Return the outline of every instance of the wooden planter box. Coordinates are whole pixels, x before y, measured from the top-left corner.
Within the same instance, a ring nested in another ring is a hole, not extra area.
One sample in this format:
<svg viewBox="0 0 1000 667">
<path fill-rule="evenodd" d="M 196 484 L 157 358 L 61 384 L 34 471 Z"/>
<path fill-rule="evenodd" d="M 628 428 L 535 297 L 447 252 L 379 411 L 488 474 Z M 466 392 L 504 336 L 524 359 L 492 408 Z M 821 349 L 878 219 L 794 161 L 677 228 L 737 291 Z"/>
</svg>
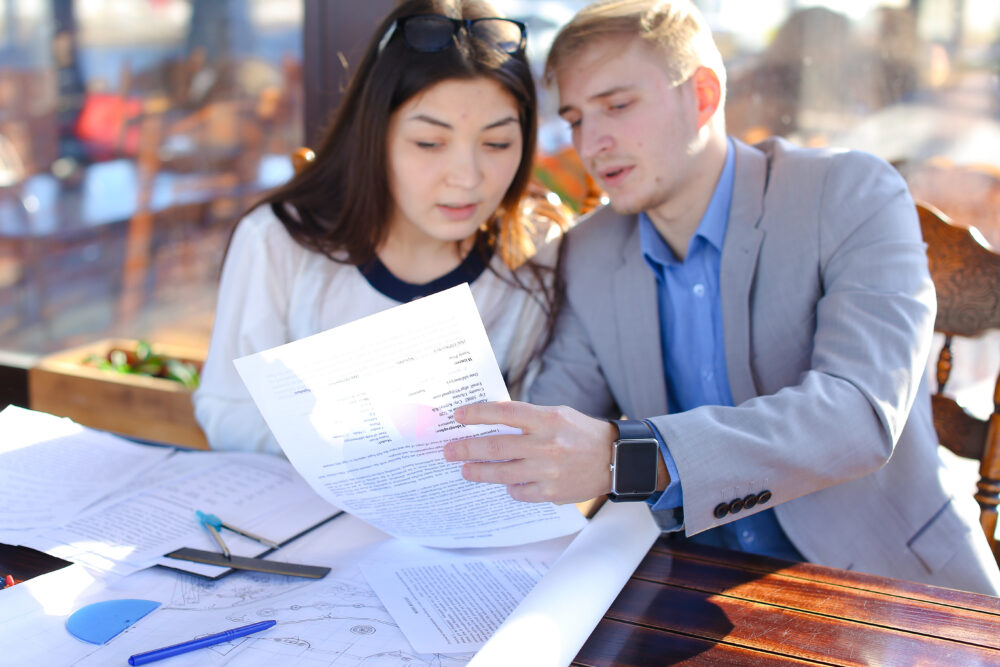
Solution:
<svg viewBox="0 0 1000 667">
<path fill-rule="evenodd" d="M 43 357 L 28 373 L 29 405 L 32 409 L 70 418 L 83 425 L 141 439 L 198 449 L 209 449 L 204 435 L 194 418 L 190 389 L 173 380 L 114 372 L 87 365 L 84 361 L 90 354 L 105 354 L 114 347 L 134 349 L 136 340 L 108 339 Z M 199 367 L 204 360 L 204 351 L 154 344 L 154 352 L 183 360 L 196 362 Z"/>
</svg>

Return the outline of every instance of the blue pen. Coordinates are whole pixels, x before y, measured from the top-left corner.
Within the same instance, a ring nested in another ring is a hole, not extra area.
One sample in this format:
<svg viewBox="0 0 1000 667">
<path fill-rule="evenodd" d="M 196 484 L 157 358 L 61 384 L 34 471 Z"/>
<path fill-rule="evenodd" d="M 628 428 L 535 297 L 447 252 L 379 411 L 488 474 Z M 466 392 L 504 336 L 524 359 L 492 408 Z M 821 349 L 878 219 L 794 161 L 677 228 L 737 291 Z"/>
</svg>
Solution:
<svg viewBox="0 0 1000 667">
<path fill-rule="evenodd" d="M 277 620 L 267 620 L 228 630 L 196 639 L 138 654 L 129 657 L 128 661 L 130 665 L 141 665 L 166 658 L 228 641 L 270 628 L 276 624 Z"/>
</svg>

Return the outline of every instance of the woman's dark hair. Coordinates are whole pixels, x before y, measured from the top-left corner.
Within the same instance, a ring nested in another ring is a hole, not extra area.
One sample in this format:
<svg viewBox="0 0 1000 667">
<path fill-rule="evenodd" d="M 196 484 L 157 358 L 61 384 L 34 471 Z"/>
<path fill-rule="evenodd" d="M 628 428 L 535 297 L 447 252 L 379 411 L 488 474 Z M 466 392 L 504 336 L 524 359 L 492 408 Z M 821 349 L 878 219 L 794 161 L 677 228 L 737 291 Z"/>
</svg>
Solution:
<svg viewBox="0 0 1000 667">
<path fill-rule="evenodd" d="M 534 249 L 519 205 L 529 181 L 535 149 L 537 100 L 534 81 L 523 51 L 512 55 L 469 36 L 464 28 L 457 33 L 454 44 L 437 52 L 419 52 L 406 45 L 398 29 L 380 51 L 380 43 L 398 18 L 421 14 L 437 14 L 459 19 L 498 16 L 492 6 L 480 0 L 408 0 L 397 6 L 379 25 L 310 164 L 285 185 L 271 192 L 256 205 L 270 204 L 290 234 L 300 244 L 338 261 L 361 265 L 372 259 L 387 233 L 393 203 L 388 180 L 387 134 L 391 114 L 415 95 L 445 80 L 485 78 L 499 83 L 517 102 L 523 143 L 520 165 L 497 213 L 479 235 L 477 246 L 496 245 L 506 264 L 512 268 L 523 262 Z"/>
</svg>

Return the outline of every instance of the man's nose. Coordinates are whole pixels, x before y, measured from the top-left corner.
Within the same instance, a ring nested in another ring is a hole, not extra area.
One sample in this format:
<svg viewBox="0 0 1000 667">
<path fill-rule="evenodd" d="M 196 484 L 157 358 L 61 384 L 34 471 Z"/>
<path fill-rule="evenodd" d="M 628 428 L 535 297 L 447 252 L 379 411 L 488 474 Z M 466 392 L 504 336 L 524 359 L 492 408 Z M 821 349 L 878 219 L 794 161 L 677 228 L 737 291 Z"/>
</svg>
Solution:
<svg viewBox="0 0 1000 667">
<path fill-rule="evenodd" d="M 575 146 L 581 158 L 586 161 L 611 148 L 614 143 L 613 138 L 602 123 L 594 121 L 581 121 L 576 137 Z"/>
</svg>

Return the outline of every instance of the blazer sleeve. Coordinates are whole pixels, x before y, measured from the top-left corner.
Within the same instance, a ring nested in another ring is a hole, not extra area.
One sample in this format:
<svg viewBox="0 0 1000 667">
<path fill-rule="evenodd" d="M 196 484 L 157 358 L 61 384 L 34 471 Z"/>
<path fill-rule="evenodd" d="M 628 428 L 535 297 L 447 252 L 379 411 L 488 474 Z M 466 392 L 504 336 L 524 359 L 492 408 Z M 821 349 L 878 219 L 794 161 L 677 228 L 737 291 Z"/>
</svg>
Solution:
<svg viewBox="0 0 1000 667">
<path fill-rule="evenodd" d="M 560 305 L 550 341 L 541 356 L 539 373 L 525 391 L 525 400 L 538 405 L 566 405 L 591 416 L 603 418 L 617 418 L 622 414 L 612 394 L 591 340 L 591 334 L 577 308 L 599 306 L 601 299 L 577 306 L 581 294 L 591 294 L 594 275 L 605 275 L 604 266 L 594 266 L 593 258 L 604 260 L 603 254 L 593 255 L 593 241 L 585 236 L 598 220 L 593 214 L 589 219 L 583 220 L 563 238 L 556 264 L 561 281 L 566 287 L 566 294 Z M 593 311 L 584 314 L 593 318 Z"/>
<path fill-rule="evenodd" d="M 810 207 L 813 221 L 785 220 L 765 227 L 766 240 L 784 252 L 760 255 L 757 274 L 770 270 L 767 263 L 799 261 L 798 276 L 786 276 L 785 290 L 807 289 L 818 273 L 818 297 L 797 328 L 815 328 L 793 380 L 734 407 L 706 406 L 683 413 L 651 418 L 674 456 L 683 486 L 684 525 L 690 535 L 875 471 L 889 461 L 917 394 L 930 346 L 936 303 L 915 209 L 903 180 L 883 161 L 857 152 L 831 157 L 817 206 Z M 796 356 L 796 332 L 785 330 L 787 341 L 782 347 L 782 331 L 773 332 L 771 344 L 751 339 L 752 371 L 758 384 L 773 384 L 773 368 Z M 756 337 L 774 322 L 764 321 L 784 299 L 772 282 L 757 282 L 751 293 L 751 329 Z M 717 504 L 768 490 L 773 495 L 769 503 L 720 519 L 713 514 Z M 780 236 L 789 224 L 813 224 L 811 241 L 816 249 L 781 247 Z"/>
</svg>

